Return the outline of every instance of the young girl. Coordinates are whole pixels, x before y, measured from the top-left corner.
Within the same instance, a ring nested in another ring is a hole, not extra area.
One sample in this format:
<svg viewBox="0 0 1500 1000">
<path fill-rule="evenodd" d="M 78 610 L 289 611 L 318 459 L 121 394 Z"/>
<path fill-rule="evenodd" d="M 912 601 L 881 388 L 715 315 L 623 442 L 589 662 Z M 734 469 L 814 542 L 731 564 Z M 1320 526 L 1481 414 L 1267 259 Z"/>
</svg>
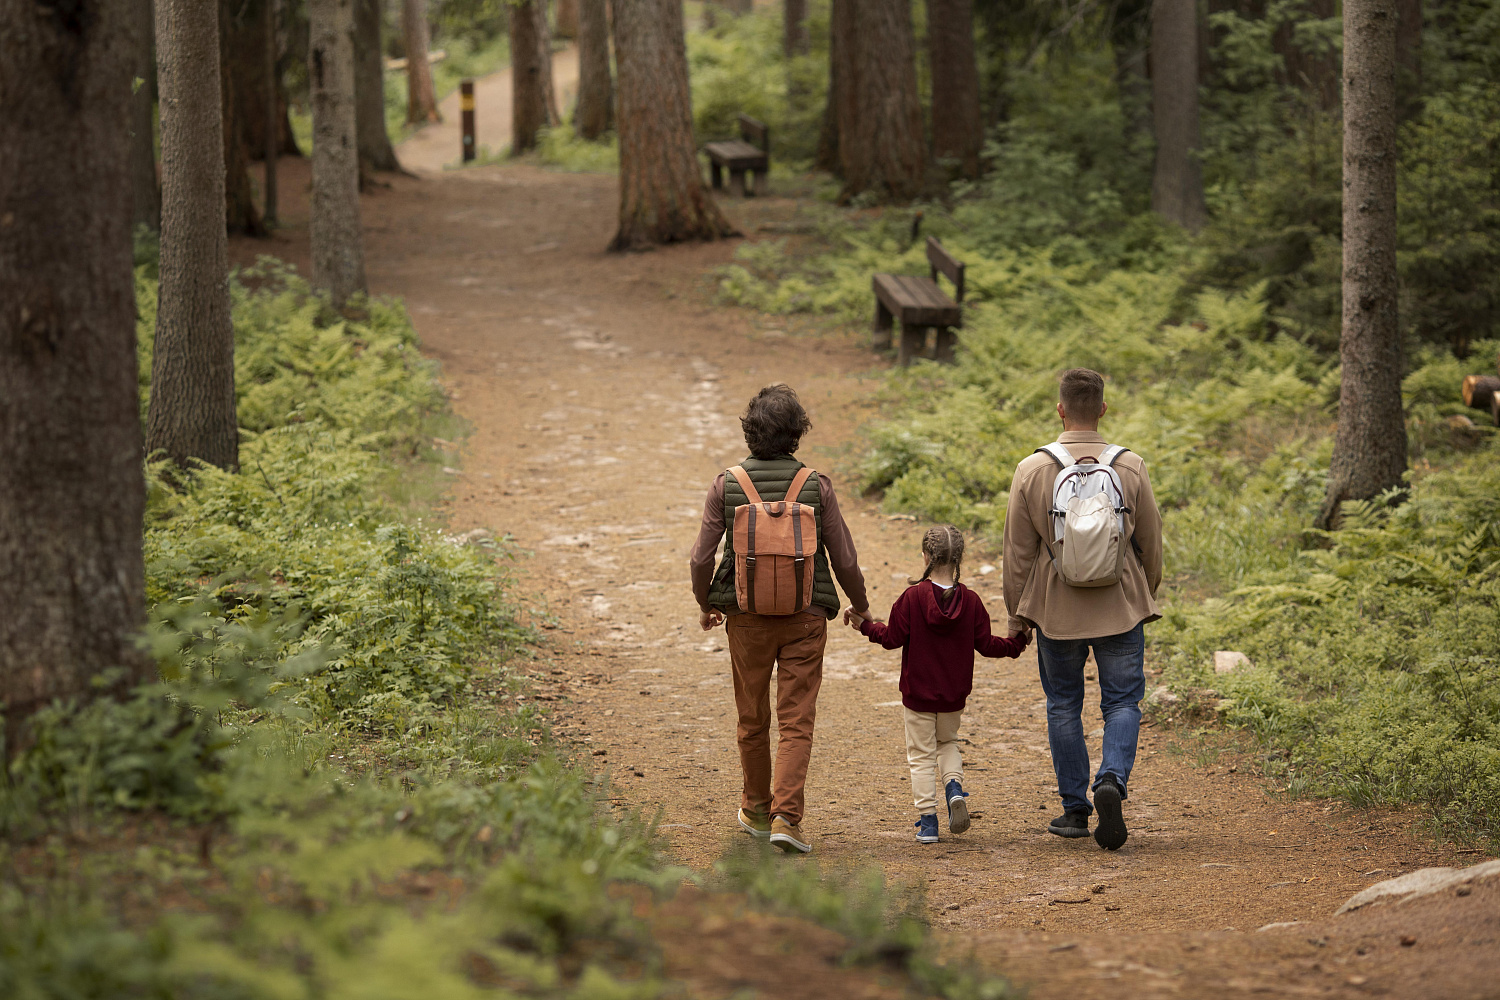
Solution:
<svg viewBox="0 0 1500 1000">
<path fill-rule="evenodd" d="M 951 525 L 930 528 L 921 540 L 926 567 L 922 577 L 896 600 L 886 624 L 848 609 L 843 620 L 886 649 L 902 648 L 901 690 L 907 749 L 915 804 L 919 811 L 916 839 L 922 844 L 938 842 L 938 788 L 944 788 L 951 834 L 963 833 L 971 824 L 964 790 L 958 732 L 967 697 L 972 688 L 975 651 L 987 657 L 1018 657 L 1030 641 L 1029 631 L 1007 638 L 991 635 L 989 616 L 979 596 L 958 582 L 965 542 L 961 533 Z"/>
</svg>

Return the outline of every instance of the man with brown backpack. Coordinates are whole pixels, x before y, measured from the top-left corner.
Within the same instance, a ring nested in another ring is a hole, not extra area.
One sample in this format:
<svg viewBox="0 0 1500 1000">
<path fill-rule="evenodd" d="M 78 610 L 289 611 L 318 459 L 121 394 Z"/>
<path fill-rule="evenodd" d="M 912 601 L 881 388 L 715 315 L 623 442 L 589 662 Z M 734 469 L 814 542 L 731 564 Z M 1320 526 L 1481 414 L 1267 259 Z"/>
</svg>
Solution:
<svg viewBox="0 0 1500 1000">
<path fill-rule="evenodd" d="M 856 551 L 829 477 L 815 473 L 792 456 L 811 424 L 795 392 L 783 383 L 763 388 L 750 402 L 740 421 L 751 456 L 715 478 L 708 491 L 700 531 L 690 558 L 690 574 L 704 632 L 724 623 L 727 632 L 738 718 L 737 735 L 743 775 L 743 794 L 737 822 L 742 830 L 787 852 L 809 853 L 812 844 L 800 829 L 828 621 L 841 611 L 835 577 L 858 614 L 868 618 L 868 601 Z M 776 710 L 779 738 L 773 778 L 769 739 L 771 676 L 777 673 Z M 715 571 L 715 556 L 722 541 L 722 556 Z"/>
</svg>

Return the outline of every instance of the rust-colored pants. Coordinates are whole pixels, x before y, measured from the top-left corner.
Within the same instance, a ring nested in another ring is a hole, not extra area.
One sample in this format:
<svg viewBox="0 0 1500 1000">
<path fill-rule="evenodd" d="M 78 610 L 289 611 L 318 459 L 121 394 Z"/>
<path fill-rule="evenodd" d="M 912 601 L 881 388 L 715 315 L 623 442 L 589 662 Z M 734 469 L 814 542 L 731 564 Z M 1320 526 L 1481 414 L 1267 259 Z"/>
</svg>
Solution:
<svg viewBox="0 0 1500 1000">
<path fill-rule="evenodd" d="M 745 613 L 728 616 L 726 623 L 738 717 L 737 735 L 744 781 L 742 804 L 747 811 L 781 816 L 794 826 L 802 822 L 804 806 L 804 785 L 809 764 L 818 695 L 820 689 L 828 620 L 821 612 L 811 611 L 789 616 L 769 616 Z M 773 669 L 777 672 L 776 710 L 779 738 L 773 788 L 769 735 L 771 719 L 770 686 Z"/>
</svg>

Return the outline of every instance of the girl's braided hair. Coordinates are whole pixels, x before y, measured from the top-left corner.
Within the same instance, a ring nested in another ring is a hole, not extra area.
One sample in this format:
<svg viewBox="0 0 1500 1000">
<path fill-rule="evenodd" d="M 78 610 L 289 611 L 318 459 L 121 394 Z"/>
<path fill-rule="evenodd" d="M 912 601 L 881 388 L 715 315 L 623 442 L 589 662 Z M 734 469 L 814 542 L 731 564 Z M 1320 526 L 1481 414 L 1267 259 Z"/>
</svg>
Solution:
<svg viewBox="0 0 1500 1000">
<path fill-rule="evenodd" d="M 958 529 L 950 525 L 943 525 L 930 528 L 923 536 L 922 552 L 931 558 L 918 583 L 929 579 L 933 567 L 941 564 L 953 566 L 954 582 L 958 583 L 965 544 L 964 537 Z"/>
</svg>

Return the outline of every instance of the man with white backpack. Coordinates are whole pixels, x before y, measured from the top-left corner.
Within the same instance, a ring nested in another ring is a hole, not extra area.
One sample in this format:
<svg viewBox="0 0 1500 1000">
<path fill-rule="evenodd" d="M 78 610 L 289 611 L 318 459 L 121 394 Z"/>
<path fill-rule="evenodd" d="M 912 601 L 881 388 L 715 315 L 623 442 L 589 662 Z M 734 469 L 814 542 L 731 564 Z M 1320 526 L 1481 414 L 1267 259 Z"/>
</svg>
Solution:
<svg viewBox="0 0 1500 1000">
<path fill-rule="evenodd" d="M 1096 841 L 1109 851 L 1121 848 L 1128 838 L 1122 808 L 1137 748 L 1144 683 L 1144 624 L 1161 618 L 1154 596 L 1162 578 L 1161 518 L 1144 461 L 1126 448 L 1108 443 L 1097 428 L 1106 409 L 1103 377 L 1090 369 L 1071 369 L 1061 375 L 1057 411 L 1064 428 L 1056 442 L 1038 449 L 1019 464 L 1012 481 L 1003 542 L 1004 593 L 1011 635 L 1030 625 L 1036 628 L 1040 679 L 1046 696 L 1049 742 L 1064 812 L 1050 823 L 1048 831 L 1063 837 L 1087 837 L 1089 816 L 1097 809 Z M 1081 719 L 1084 696 L 1084 668 L 1091 649 L 1098 669 L 1104 730 L 1101 764 L 1092 781 L 1093 800 L 1090 804 L 1089 756 Z"/>
</svg>

